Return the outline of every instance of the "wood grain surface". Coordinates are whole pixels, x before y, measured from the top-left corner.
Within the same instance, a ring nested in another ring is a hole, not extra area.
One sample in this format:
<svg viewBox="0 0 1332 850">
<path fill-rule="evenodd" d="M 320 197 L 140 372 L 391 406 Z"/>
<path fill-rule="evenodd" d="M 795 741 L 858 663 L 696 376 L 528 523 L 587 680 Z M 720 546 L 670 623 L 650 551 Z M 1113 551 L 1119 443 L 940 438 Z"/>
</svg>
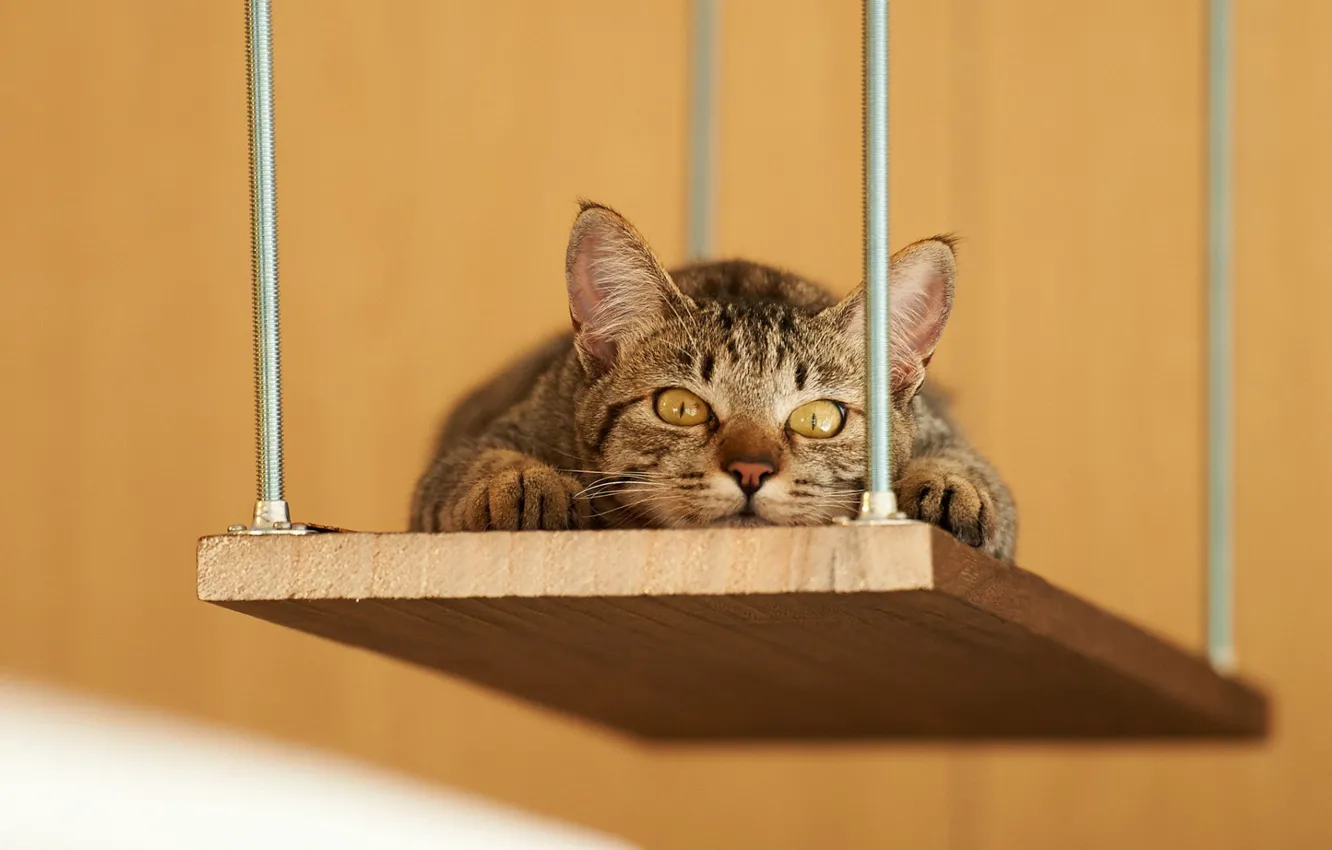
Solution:
<svg viewBox="0 0 1332 850">
<path fill-rule="evenodd" d="M 1261 735 L 1265 730 L 1265 702 L 1254 690 L 1216 675 L 1203 661 L 1023 571 L 991 560 L 925 524 L 891 526 L 477 534 L 338 534 L 268 537 L 209 537 L 199 543 L 199 592 L 202 599 L 318 635 L 443 671 L 598 724 L 653 739 L 1073 738 Z"/>
</svg>

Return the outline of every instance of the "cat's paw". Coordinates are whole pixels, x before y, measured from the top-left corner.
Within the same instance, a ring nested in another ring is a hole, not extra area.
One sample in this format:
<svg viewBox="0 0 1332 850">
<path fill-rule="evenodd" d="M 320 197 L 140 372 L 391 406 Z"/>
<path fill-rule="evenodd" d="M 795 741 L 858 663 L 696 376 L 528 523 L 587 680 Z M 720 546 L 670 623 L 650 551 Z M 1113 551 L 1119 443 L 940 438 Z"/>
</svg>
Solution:
<svg viewBox="0 0 1332 850">
<path fill-rule="evenodd" d="M 475 483 L 454 508 L 453 526 L 463 531 L 511 530 L 558 530 L 590 527 L 590 504 L 578 495 L 583 488 L 579 481 L 548 466 L 533 465 L 500 470 Z"/>
<path fill-rule="evenodd" d="M 968 545 L 993 553 L 997 538 L 995 505 L 989 493 L 970 478 L 964 466 L 948 459 L 924 457 L 909 461 L 897 486 L 899 508 L 909 517 L 936 525 Z"/>
</svg>

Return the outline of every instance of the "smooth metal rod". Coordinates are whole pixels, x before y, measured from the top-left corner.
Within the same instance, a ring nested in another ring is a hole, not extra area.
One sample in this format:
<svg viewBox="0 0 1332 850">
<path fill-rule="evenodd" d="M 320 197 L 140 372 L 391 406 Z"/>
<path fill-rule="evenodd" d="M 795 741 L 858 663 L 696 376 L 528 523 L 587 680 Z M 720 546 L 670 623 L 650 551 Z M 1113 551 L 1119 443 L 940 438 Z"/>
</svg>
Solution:
<svg viewBox="0 0 1332 850">
<path fill-rule="evenodd" d="M 253 220 L 252 253 L 257 439 L 258 443 L 258 501 L 255 524 L 289 521 L 284 500 L 282 412 L 278 308 L 277 218 L 276 207 L 272 63 L 269 0 L 248 0 L 248 29 L 247 33 L 250 148 Z"/>
<path fill-rule="evenodd" d="M 866 344 L 868 445 L 867 490 L 862 501 L 861 520 L 889 519 L 898 512 L 893 492 L 890 455 L 891 433 L 889 245 L 889 0 L 864 0 L 864 252 L 866 292 Z"/>
<path fill-rule="evenodd" d="M 717 53 L 719 16 L 719 0 L 693 0 L 693 30 L 691 44 L 691 146 L 688 235 L 688 254 L 691 259 L 704 259 L 712 253 L 714 232 L 716 145 L 715 113 Z"/>
<path fill-rule="evenodd" d="M 1234 260 L 1233 185 L 1233 21 L 1231 0 L 1210 0 L 1208 65 L 1209 113 L 1208 140 L 1209 158 L 1208 255 L 1208 455 L 1207 650 L 1212 665 L 1225 672 L 1235 668 L 1234 627 L 1234 547 L 1233 530 L 1234 500 L 1233 362 L 1233 264 Z"/>
</svg>

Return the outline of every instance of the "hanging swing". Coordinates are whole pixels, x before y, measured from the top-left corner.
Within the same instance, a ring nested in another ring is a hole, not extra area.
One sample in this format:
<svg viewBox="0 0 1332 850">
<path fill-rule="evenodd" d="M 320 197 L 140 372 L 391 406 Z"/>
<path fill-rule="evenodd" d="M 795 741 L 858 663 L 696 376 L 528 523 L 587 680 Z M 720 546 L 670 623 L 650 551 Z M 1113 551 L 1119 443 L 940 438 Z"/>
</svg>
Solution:
<svg viewBox="0 0 1332 850">
<path fill-rule="evenodd" d="M 1213 551 L 1209 574 L 1209 662 L 1024 571 L 995 561 L 933 526 L 901 519 L 890 484 L 888 394 L 887 1 L 865 2 L 865 122 L 868 454 L 867 487 L 859 518 L 836 526 L 434 534 L 356 533 L 292 522 L 283 494 L 269 2 L 248 0 L 256 361 L 259 426 L 259 494 L 252 523 L 198 543 L 198 597 L 273 622 L 440 670 L 624 733 L 653 739 L 1114 738 L 1254 738 L 1267 732 L 1267 701 L 1260 692 L 1231 675 L 1229 543 L 1216 530 L 1228 528 L 1226 474 L 1213 486 Z M 1223 310 L 1228 286 L 1227 152 L 1222 146 L 1228 112 L 1228 16 L 1213 11 L 1213 310 Z M 1224 312 L 1213 312 L 1213 469 L 1227 470 L 1224 417 L 1228 399 Z M 697 144 L 691 245 L 698 250 L 706 236 L 706 141 Z M 702 2 L 699 62 L 709 61 L 708 2 Z M 696 78 L 696 101 L 710 107 L 706 72 Z"/>
</svg>

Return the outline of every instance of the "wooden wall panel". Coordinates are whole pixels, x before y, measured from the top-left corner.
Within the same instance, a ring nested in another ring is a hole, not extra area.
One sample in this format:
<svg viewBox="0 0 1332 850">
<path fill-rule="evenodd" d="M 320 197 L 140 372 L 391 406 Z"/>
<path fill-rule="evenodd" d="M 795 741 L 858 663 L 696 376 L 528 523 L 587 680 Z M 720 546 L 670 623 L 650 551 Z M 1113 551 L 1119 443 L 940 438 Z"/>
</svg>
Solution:
<svg viewBox="0 0 1332 850">
<path fill-rule="evenodd" d="M 1323 801 L 1332 776 L 1332 626 L 1318 603 L 1332 596 L 1332 542 L 1318 531 L 1322 486 L 1332 475 L 1332 449 L 1323 437 L 1332 421 L 1332 341 L 1319 319 L 1332 310 L 1332 256 L 1325 248 L 1332 220 L 1326 201 L 1332 191 L 1332 165 L 1320 152 L 1320 140 L 1332 132 L 1332 113 L 1312 105 L 1332 100 L 1332 67 L 1320 59 L 1319 45 L 1332 25 L 1332 8 L 1320 3 L 1293 3 L 1274 8 L 1261 2 L 1240 3 L 1238 18 L 1237 153 L 1237 298 L 1238 584 L 1240 599 L 1237 627 L 1242 662 L 1270 678 L 1280 697 L 1277 736 L 1264 757 L 1250 765 L 1240 801 L 1246 837 L 1269 846 L 1324 846 L 1332 842 L 1332 818 Z"/>
<path fill-rule="evenodd" d="M 4 256 L 0 518 L 0 668 L 334 749 L 563 817 L 626 832 L 633 824 L 633 752 L 605 737 L 471 688 L 205 606 L 194 599 L 194 539 L 246 518 L 252 504 L 248 187 L 243 3 L 16 3 L 0 2 L 0 256 Z M 670 254 L 682 250 L 685 155 L 685 5 L 590 2 L 546 6 L 516 1 L 484 4 L 283 2 L 274 4 L 278 147 L 290 497 L 299 518 L 366 528 L 405 528 L 409 492 L 445 405 L 515 349 L 564 324 L 563 246 L 579 193 L 623 205 Z"/>
<path fill-rule="evenodd" d="M 1202 623 L 1204 400 L 1205 9 L 1202 3 L 1097 7 L 1043 2 L 959 2 L 894 5 L 894 245 L 941 228 L 963 235 L 958 306 L 936 362 L 972 432 L 1013 480 L 1024 516 L 1022 563 L 1193 646 L 1199 645 Z M 1329 633 L 1318 608 L 1329 549 L 1300 530 L 1332 453 L 1307 439 L 1328 422 L 1332 357 L 1315 320 L 1325 299 L 1328 172 L 1315 150 L 1328 118 L 1306 104 L 1326 101 L 1332 78 L 1314 59 L 1329 14 L 1312 3 L 1287 4 L 1278 15 L 1262 3 L 1239 5 L 1239 648 L 1243 668 L 1274 687 L 1278 731 L 1270 744 L 1253 748 L 1147 746 L 698 752 L 661 759 L 662 776 L 681 792 L 709 776 L 703 818 L 664 818 L 665 846 L 700 847 L 720 831 L 734 844 L 757 835 L 762 846 L 1134 847 L 1316 847 L 1332 841 L 1332 819 L 1319 806 L 1332 745 Z M 813 152 L 800 148 L 802 197 L 785 206 L 759 171 L 724 170 L 725 197 L 761 197 L 753 207 L 723 206 L 731 240 L 776 257 L 785 248 L 816 273 L 857 276 L 844 248 L 809 247 L 793 232 L 767 239 L 793 211 L 846 233 L 859 230 L 855 184 Z M 752 27 L 726 36 L 737 63 L 756 60 L 773 33 Z M 855 11 L 838 7 L 821 29 L 788 8 L 801 31 L 819 33 L 834 25 L 843 44 L 854 44 Z M 724 140 L 734 148 L 802 143 L 768 133 Z M 830 100 L 839 103 L 854 81 L 849 66 Z M 818 114 L 827 104 L 803 104 L 790 111 Z M 823 142 L 850 151 L 855 136 Z"/>
<path fill-rule="evenodd" d="M 1332 820 L 1321 801 L 1332 775 L 1328 767 L 1332 751 L 1331 632 L 1318 604 L 1332 589 L 1325 565 L 1332 556 L 1332 545 L 1310 530 L 1304 517 L 1318 506 L 1318 483 L 1332 473 L 1332 452 L 1317 439 L 1332 414 L 1332 342 L 1312 320 L 1330 307 L 1326 284 L 1332 265 L 1321 246 L 1330 223 L 1323 199 L 1332 188 L 1332 170 L 1318 154 L 1318 140 L 1330 130 L 1327 112 L 1307 108 L 1332 96 L 1332 73 L 1315 59 L 1317 41 L 1332 23 L 1332 13 L 1321 5 L 1240 3 L 1237 12 L 1237 469 L 1238 648 L 1242 667 L 1268 682 L 1276 695 L 1275 733 L 1270 743 L 1257 749 L 1200 751 L 1136 748 L 1107 757 L 1078 752 L 988 760 L 984 768 L 993 787 L 975 846 L 998 848 L 1038 840 L 1045 846 L 1322 847 L 1332 841 Z M 1061 814 L 1052 818 L 1036 801 Z"/>
<path fill-rule="evenodd" d="M 952 132 L 956 226 L 965 238 L 957 322 L 941 359 L 944 378 L 958 383 L 960 410 L 1012 479 L 1024 512 L 1020 561 L 1116 609 L 1152 622 L 1179 639 L 1194 643 L 1200 630 L 1202 427 L 1202 158 L 1204 149 L 1201 62 L 1203 20 L 1200 5 L 1140 3 L 1097 9 L 1053 2 L 977 4 L 958 49 L 968 57 L 956 75 L 956 113 L 965 124 Z"/>
<path fill-rule="evenodd" d="M 1314 1 L 1239 4 L 1239 648 L 1243 667 L 1275 688 L 1277 734 L 1252 749 L 863 747 L 642 750 L 489 694 L 198 604 L 193 598 L 193 538 L 245 517 L 251 495 L 247 205 L 241 4 L 0 3 L 0 251 L 5 258 L 0 333 L 3 477 L 0 493 L 0 668 L 339 751 L 664 847 L 1317 847 L 1332 843 L 1332 818 L 1321 803 L 1332 752 L 1331 633 L 1317 605 L 1330 591 L 1314 496 L 1332 461 L 1318 436 L 1332 409 L 1332 351 L 1317 320 L 1326 303 L 1329 170 L 1320 154 L 1332 77 L 1317 47 L 1332 12 Z M 1132 2 L 1104 8 L 1044 0 L 893 3 L 893 243 L 951 230 L 963 236 L 958 307 L 935 364 L 973 434 L 1012 479 L 1023 511 L 1022 564 L 1193 646 L 1200 636 L 1203 544 L 1204 4 Z M 408 493 L 438 415 L 468 384 L 564 320 L 559 264 L 574 197 L 585 194 L 622 207 L 672 262 L 683 255 L 687 3 L 299 3 L 276 5 L 278 136 L 291 497 L 299 517 L 363 528 L 402 528 Z M 860 274 L 859 4 L 723 2 L 719 248 L 792 267 L 848 290 Z"/>
<path fill-rule="evenodd" d="M 1202 625 L 1204 422 L 1204 84 L 1204 5 L 1132 3 L 1111 8 L 1030 2 L 976 6 L 963 49 L 972 57 L 958 76 L 959 112 L 968 124 L 957 132 L 958 208 L 965 232 L 979 233 L 970 269 L 984 276 L 959 319 L 948 366 L 961 382 L 960 407 L 1013 478 L 1022 512 L 1021 562 L 1191 646 L 1198 646 Z M 1215 755 L 1195 750 L 1160 755 L 1159 748 L 1128 747 L 1110 751 L 1073 748 L 1058 752 L 1000 749 L 962 756 L 956 767 L 960 781 L 977 785 L 976 809 L 955 813 L 966 846 L 996 848 L 1034 840 L 1044 846 L 1120 846 L 1143 842 L 1143 823 L 1197 846 L 1214 846 L 1221 822 L 1201 816 L 1234 782 L 1207 783 Z"/>
</svg>

